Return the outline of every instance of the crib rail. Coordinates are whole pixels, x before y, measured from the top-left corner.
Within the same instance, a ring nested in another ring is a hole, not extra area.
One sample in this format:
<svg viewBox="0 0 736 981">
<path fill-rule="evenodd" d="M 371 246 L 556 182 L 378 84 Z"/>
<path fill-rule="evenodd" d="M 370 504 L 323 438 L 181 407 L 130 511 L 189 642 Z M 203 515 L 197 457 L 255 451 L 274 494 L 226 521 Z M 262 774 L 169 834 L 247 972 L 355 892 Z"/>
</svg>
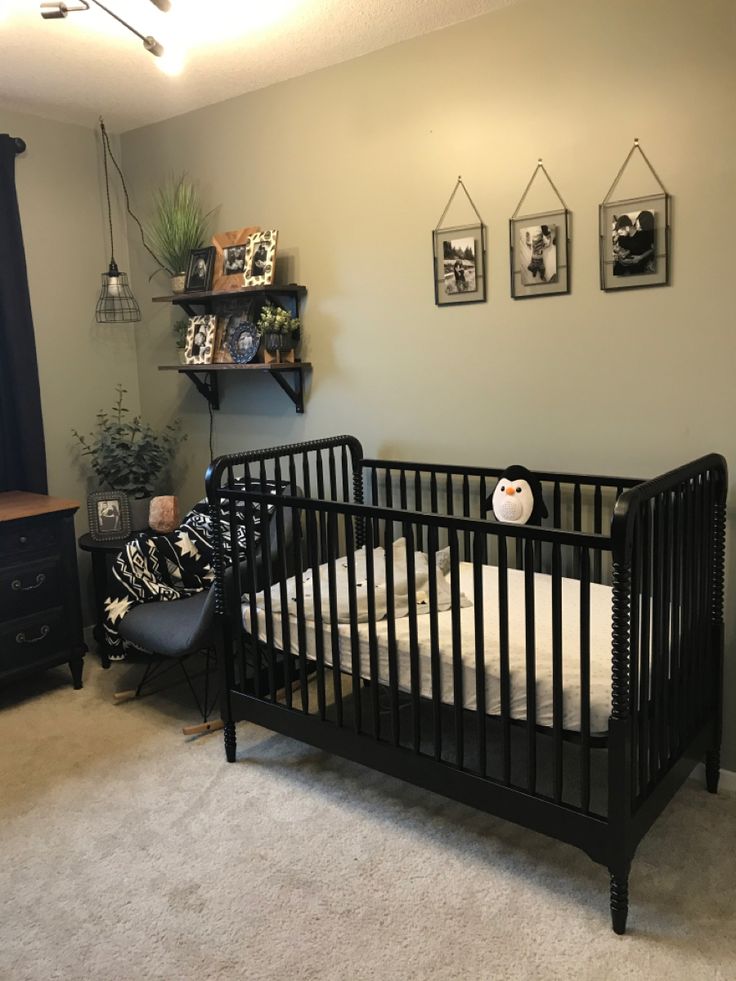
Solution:
<svg viewBox="0 0 736 981">
<path fill-rule="evenodd" d="M 714 750 L 720 745 L 723 657 L 723 600 L 727 471 L 724 457 L 712 454 L 626 491 L 617 501 L 612 526 L 614 573 L 614 612 L 611 747 L 611 778 L 616 784 L 622 820 L 627 813 L 641 813 L 643 827 L 653 809 L 647 803 L 667 781 L 668 774 L 693 746 Z M 622 801 L 620 788 L 625 784 L 629 792 Z"/>
<path fill-rule="evenodd" d="M 393 460 L 365 459 L 362 464 L 366 499 L 372 504 L 398 507 L 420 512 L 455 514 L 465 517 L 485 518 L 488 512 L 486 503 L 504 469 L 406 462 Z M 544 471 L 535 473 L 540 479 L 549 515 L 543 522 L 546 527 L 584 531 L 600 534 L 609 529 L 616 500 L 623 491 L 640 483 L 638 479 Z M 591 574 L 593 583 L 611 582 L 610 563 L 606 564 L 599 552 L 594 558 Z M 534 566 L 537 571 L 551 572 L 552 551 L 538 542 L 534 551 Z M 524 569 L 524 550 L 520 548 L 509 557 L 515 569 Z M 461 544 L 464 560 L 469 561 L 472 553 L 471 535 L 466 534 Z M 577 567 L 565 570 L 565 575 L 578 575 Z M 497 563 L 498 556 L 492 553 L 488 559 Z"/>
</svg>

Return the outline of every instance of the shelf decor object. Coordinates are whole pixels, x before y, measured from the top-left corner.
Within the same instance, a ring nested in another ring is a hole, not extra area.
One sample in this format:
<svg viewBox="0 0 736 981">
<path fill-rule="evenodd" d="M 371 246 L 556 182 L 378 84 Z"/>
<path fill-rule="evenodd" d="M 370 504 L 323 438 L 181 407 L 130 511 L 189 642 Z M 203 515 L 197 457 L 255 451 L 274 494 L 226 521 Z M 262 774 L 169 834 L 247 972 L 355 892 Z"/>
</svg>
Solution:
<svg viewBox="0 0 736 981">
<path fill-rule="evenodd" d="M 214 314 L 207 314 L 192 317 L 189 322 L 185 350 L 185 364 L 207 364 L 212 363 L 216 336 L 217 319 Z"/>
<path fill-rule="evenodd" d="M 561 195 L 540 158 L 509 222 L 511 297 L 515 299 L 570 293 L 570 227 L 569 212 Z M 537 214 L 518 215 L 536 178 L 540 173 L 544 176 L 561 206 Z"/>
<path fill-rule="evenodd" d="M 255 233 L 247 239 L 245 257 L 245 267 L 243 281 L 244 287 L 263 287 L 270 286 L 273 282 L 275 267 L 276 249 L 278 233 L 274 228 Z"/>
<path fill-rule="evenodd" d="M 640 145 L 636 139 L 599 209 L 600 259 L 600 284 L 602 290 L 609 291 L 665 285 L 669 285 L 670 227 L 670 196 Z M 612 196 L 635 152 L 640 154 L 659 187 L 658 192 L 612 201 Z"/>
<path fill-rule="evenodd" d="M 485 226 L 460 176 L 435 229 L 432 234 L 433 246 L 435 303 L 440 306 L 467 303 L 486 302 L 486 275 Z M 459 187 L 463 190 L 478 219 L 478 223 L 442 227 Z"/>
<path fill-rule="evenodd" d="M 239 290 L 243 287 L 243 282 L 246 266 L 246 247 L 249 237 L 260 230 L 260 226 L 253 226 L 233 231 L 218 233 L 212 238 L 212 243 L 215 248 L 213 290 L 219 292 Z"/>
</svg>

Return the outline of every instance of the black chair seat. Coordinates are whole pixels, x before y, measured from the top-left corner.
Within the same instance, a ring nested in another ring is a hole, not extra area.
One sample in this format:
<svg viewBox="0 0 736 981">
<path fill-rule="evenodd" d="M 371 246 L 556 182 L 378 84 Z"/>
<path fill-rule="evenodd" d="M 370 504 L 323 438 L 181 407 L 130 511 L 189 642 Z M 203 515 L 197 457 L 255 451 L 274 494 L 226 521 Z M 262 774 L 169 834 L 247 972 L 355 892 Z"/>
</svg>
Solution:
<svg viewBox="0 0 736 981">
<path fill-rule="evenodd" d="M 210 588 L 190 597 L 173 601 L 148 603 L 132 609 L 120 622 L 120 635 L 125 641 L 144 651 L 151 652 L 167 657 L 181 657 L 212 645 L 214 597 Z"/>
</svg>

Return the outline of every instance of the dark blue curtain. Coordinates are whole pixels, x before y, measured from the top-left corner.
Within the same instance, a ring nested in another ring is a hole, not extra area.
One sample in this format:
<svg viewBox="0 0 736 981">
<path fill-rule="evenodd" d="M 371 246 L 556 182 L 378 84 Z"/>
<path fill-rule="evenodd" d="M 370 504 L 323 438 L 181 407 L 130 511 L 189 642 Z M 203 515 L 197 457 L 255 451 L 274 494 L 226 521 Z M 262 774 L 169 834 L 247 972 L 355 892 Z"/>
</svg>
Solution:
<svg viewBox="0 0 736 981">
<path fill-rule="evenodd" d="M 47 481 L 45 448 L 35 342 L 20 218 L 15 183 L 15 166 L 18 147 L 15 140 L 6 134 L 0 134 L 0 491 L 16 490 L 47 493 Z"/>
</svg>

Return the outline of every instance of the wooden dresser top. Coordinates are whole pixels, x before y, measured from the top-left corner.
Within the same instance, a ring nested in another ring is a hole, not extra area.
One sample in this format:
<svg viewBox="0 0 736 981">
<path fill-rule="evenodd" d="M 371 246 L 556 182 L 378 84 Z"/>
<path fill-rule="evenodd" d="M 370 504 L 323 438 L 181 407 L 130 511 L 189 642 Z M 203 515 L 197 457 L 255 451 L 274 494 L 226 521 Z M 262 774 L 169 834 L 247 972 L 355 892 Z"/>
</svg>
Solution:
<svg viewBox="0 0 736 981">
<path fill-rule="evenodd" d="M 57 498 L 39 494 L 18 491 L 0 492 L 0 522 L 4 522 L 14 520 L 62 511 L 77 510 L 80 503 L 74 500 Z"/>
</svg>

